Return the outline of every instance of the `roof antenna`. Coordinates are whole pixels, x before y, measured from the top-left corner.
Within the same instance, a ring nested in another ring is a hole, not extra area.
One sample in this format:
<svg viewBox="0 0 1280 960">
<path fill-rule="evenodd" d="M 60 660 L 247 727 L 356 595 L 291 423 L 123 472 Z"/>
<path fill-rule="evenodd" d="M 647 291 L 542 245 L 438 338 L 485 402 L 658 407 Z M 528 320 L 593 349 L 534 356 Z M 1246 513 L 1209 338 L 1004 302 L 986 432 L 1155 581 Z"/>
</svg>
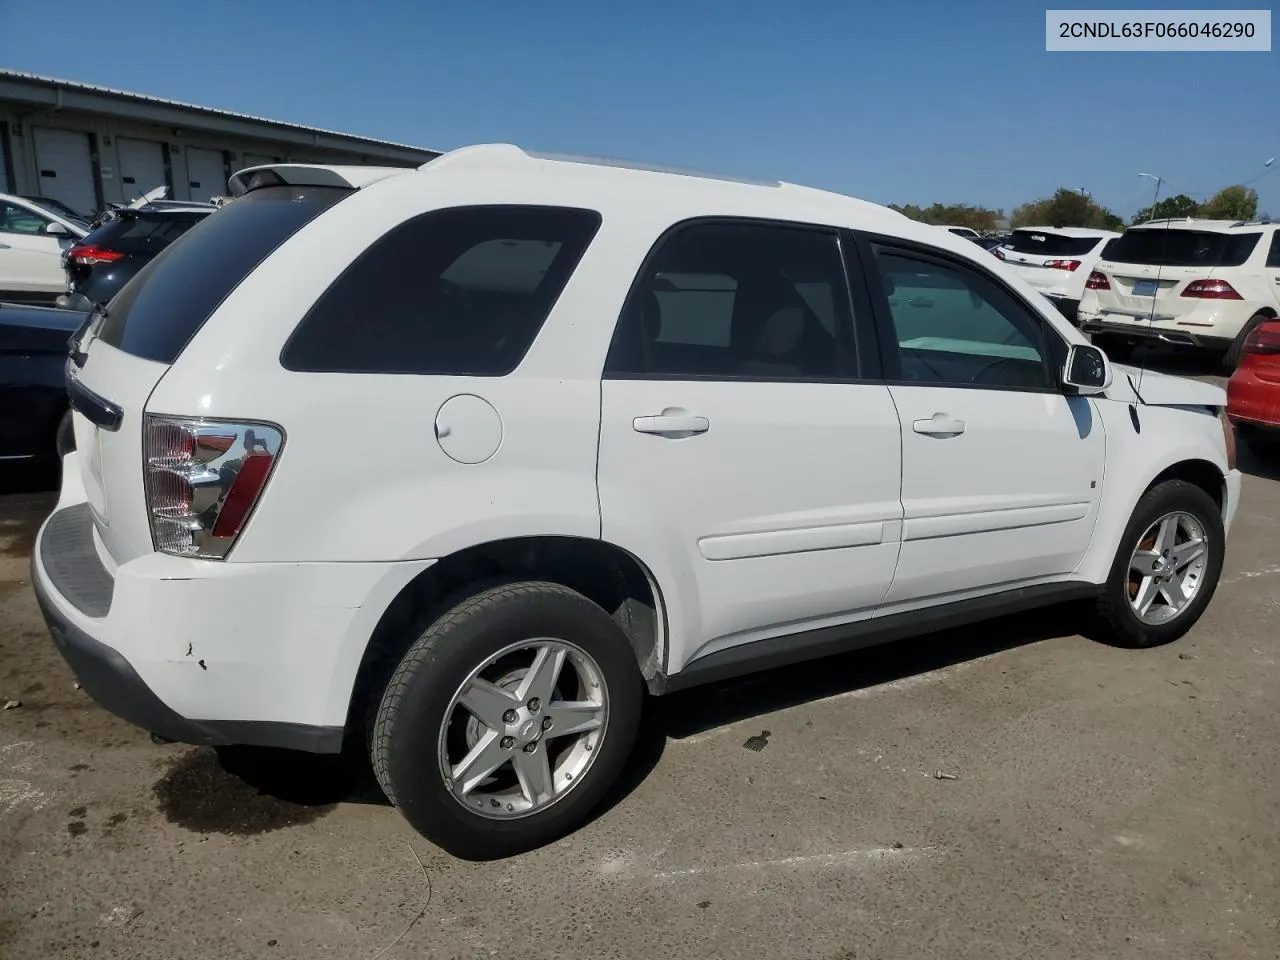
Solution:
<svg viewBox="0 0 1280 960">
<path fill-rule="evenodd" d="M 1163 268 L 1167 247 L 1167 237 L 1171 222 L 1170 218 L 1165 218 L 1160 253 L 1157 262 L 1157 271 L 1151 305 L 1148 316 L 1148 332 L 1153 327 Z M 1140 404 L 1146 405 L 1140 391 L 1141 385 L 1145 371 L 1145 357 L 1139 362 L 1137 383 L 1134 382 L 1132 375 L 1127 375 L 1131 387 Z M 1139 171 L 1139 177 L 1155 180 L 1155 186 L 1152 204 L 1152 215 L 1156 213 L 1155 207 L 1158 204 L 1160 189 L 1164 181 L 1161 176 Z M 1134 416 L 1136 421 L 1136 410 L 1130 410 Z"/>
</svg>

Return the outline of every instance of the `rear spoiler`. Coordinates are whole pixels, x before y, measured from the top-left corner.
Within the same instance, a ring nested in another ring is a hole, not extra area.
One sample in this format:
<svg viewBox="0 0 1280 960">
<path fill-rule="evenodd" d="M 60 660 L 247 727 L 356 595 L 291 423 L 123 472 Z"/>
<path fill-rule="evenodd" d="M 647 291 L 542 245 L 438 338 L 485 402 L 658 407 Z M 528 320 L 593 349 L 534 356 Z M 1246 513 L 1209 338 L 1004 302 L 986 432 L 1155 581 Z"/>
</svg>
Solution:
<svg viewBox="0 0 1280 960">
<path fill-rule="evenodd" d="M 335 166 L 304 164 L 271 164 L 247 168 L 234 173 L 229 180 L 230 193 L 235 198 L 253 190 L 269 186 L 292 185 L 337 187 L 351 189 L 360 189 L 387 178 L 408 172 L 408 168 L 368 166 Z"/>
</svg>

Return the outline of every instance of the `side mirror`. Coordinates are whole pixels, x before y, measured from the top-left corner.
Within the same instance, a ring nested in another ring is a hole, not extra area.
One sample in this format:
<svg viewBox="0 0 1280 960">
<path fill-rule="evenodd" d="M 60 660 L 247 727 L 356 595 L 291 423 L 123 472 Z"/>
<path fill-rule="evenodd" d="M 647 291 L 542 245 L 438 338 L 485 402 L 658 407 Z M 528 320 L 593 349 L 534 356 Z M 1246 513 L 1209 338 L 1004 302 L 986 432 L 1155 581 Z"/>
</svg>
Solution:
<svg viewBox="0 0 1280 960">
<path fill-rule="evenodd" d="M 69 238 L 71 234 L 67 227 L 57 221 L 48 223 L 43 232 L 47 235 L 62 238 Z"/>
<path fill-rule="evenodd" d="M 1113 372 L 1109 360 L 1101 349 L 1091 345 L 1072 344 L 1070 348 L 1064 369 L 1063 380 L 1065 386 L 1073 388 L 1073 392 L 1082 395 L 1098 394 L 1104 391 L 1111 385 Z"/>
</svg>

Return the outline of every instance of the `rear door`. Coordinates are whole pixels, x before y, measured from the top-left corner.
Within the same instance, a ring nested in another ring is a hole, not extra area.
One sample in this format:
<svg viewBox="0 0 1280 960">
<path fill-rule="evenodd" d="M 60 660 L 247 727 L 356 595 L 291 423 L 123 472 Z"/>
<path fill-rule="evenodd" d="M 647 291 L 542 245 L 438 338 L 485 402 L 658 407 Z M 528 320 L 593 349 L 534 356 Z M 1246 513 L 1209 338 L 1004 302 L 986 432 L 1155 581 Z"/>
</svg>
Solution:
<svg viewBox="0 0 1280 960">
<path fill-rule="evenodd" d="M 870 242 L 866 258 L 885 354 L 886 379 L 901 421 L 903 528 L 902 553 L 885 606 L 949 599 L 969 591 L 998 590 L 1023 583 L 1068 575 L 1079 564 L 1092 534 L 1104 467 L 1104 434 L 1087 397 L 1065 397 L 1058 388 L 1055 370 L 1065 361 L 1066 346 L 1051 326 L 986 270 L 941 251 L 884 239 Z"/>
<path fill-rule="evenodd" d="M 602 537 L 646 559 L 670 596 L 668 669 L 675 673 L 695 657 L 771 636 L 872 615 L 891 581 L 899 547 L 900 435 L 892 400 L 883 383 L 860 379 L 876 362 L 874 352 L 855 341 L 840 239 L 833 229 L 727 221 L 697 221 L 679 226 L 658 242 L 632 287 L 604 370 L 598 468 Z M 869 307 L 855 311 L 866 322 Z"/>
<path fill-rule="evenodd" d="M 1267 259 L 1265 263 L 1265 269 L 1272 296 L 1278 306 L 1280 306 L 1280 229 L 1273 230 Z"/>
<path fill-rule="evenodd" d="M 142 484 L 142 433 L 144 412 L 149 395 L 187 343 L 228 294 L 279 244 L 350 191 L 336 188 L 281 186 L 251 192 L 189 231 L 183 243 L 172 244 L 129 281 L 91 325 L 82 342 L 83 364 L 70 370 L 68 387 L 76 414 L 73 420 L 84 485 L 102 542 L 117 564 L 153 550 Z"/>
</svg>

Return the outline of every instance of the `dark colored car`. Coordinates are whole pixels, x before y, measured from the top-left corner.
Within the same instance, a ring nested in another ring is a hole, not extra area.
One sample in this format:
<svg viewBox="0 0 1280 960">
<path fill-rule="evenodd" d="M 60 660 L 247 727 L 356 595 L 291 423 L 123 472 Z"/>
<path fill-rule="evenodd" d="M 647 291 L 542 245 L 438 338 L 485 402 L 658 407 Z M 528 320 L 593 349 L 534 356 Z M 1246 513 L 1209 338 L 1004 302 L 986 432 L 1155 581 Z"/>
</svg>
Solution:
<svg viewBox="0 0 1280 960">
<path fill-rule="evenodd" d="M 86 311 L 109 300 L 153 258 L 197 223 L 217 209 L 211 205 L 181 204 L 149 205 L 134 209 L 128 208 L 112 211 L 102 223 L 66 252 L 64 263 L 68 277 L 68 293 L 58 298 L 58 306 Z"/>
<path fill-rule="evenodd" d="M 0 462 L 51 461 L 75 447 L 71 432 L 65 374 L 70 339 L 87 318 L 84 312 L 47 307 L 27 306 L 0 303 Z"/>
</svg>

